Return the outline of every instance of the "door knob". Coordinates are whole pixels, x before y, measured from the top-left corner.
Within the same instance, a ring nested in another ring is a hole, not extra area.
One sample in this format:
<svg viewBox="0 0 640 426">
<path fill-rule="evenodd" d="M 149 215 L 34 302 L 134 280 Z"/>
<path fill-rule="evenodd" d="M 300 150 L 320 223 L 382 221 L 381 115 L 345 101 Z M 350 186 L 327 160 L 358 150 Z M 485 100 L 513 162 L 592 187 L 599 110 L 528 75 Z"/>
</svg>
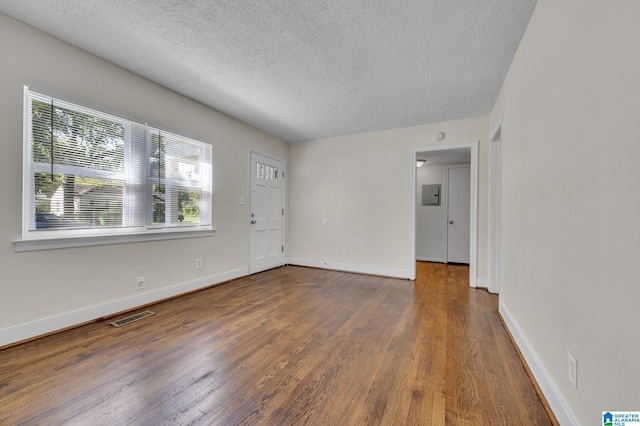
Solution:
<svg viewBox="0 0 640 426">
<path fill-rule="evenodd" d="M 256 220 L 251 220 L 251 224 L 255 224 L 256 222 Z"/>
<path fill-rule="evenodd" d="M 455 221 L 451 220 L 450 219 L 449 224 L 453 224 L 454 222 Z"/>
</svg>

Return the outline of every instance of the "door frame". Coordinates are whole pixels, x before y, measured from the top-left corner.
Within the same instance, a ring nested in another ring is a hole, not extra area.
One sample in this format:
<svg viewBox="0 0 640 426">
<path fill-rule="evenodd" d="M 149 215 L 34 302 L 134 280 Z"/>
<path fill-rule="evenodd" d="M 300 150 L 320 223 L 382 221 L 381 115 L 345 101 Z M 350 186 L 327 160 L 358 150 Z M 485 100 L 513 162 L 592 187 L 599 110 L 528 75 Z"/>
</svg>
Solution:
<svg viewBox="0 0 640 426">
<path fill-rule="evenodd" d="M 502 285 L 503 263 L 503 242 L 502 238 L 503 226 L 502 206 L 503 201 L 503 118 L 501 116 L 494 130 L 490 135 L 489 150 L 489 265 L 489 273 L 488 290 L 492 293 L 500 293 Z"/>
<path fill-rule="evenodd" d="M 471 153 L 470 168 L 470 250 L 469 277 L 469 283 L 470 287 L 476 287 L 477 277 L 477 238 L 478 228 L 477 224 L 478 210 L 478 140 L 475 141 L 433 144 L 412 148 L 410 155 L 409 168 L 410 172 L 409 221 L 409 262 L 410 280 L 416 280 L 416 194 L 417 180 L 416 163 L 418 153 L 438 151 L 465 149 L 470 149 Z"/>
<path fill-rule="evenodd" d="M 286 187 L 286 173 L 287 166 L 286 159 L 274 154 L 254 149 L 250 149 L 247 156 L 247 175 L 248 179 L 247 184 L 247 190 L 245 198 L 245 215 L 246 243 L 247 273 L 252 275 L 251 268 L 252 258 L 251 254 L 252 250 L 251 243 L 251 184 L 253 169 L 251 163 L 251 158 L 254 153 L 273 160 L 283 163 L 282 178 L 282 184 L 280 188 L 284 210 L 282 229 L 282 243 L 284 247 L 283 258 L 282 264 L 274 267 L 282 266 L 286 264 L 286 245 L 286 231 L 288 208 L 287 210 Z M 252 273 L 259 273 L 265 270 L 260 270 Z"/>
</svg>

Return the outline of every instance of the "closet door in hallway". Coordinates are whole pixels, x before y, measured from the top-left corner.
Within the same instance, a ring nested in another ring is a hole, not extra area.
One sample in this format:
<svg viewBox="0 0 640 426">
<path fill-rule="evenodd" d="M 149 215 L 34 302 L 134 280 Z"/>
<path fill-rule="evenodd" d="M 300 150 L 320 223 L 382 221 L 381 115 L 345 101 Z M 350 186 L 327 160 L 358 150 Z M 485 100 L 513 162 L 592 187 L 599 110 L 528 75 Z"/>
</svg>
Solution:
<svg viewBox="0 0 640 426">
<path fill-rule="evenodd" d="M 470 258 L 470 166 L 464 166 L 462 167 L 451 167 L 447 169 L 448 177 L 448 184 L 447 241 L 447 262 L 469 264 Z"/>
</svg>

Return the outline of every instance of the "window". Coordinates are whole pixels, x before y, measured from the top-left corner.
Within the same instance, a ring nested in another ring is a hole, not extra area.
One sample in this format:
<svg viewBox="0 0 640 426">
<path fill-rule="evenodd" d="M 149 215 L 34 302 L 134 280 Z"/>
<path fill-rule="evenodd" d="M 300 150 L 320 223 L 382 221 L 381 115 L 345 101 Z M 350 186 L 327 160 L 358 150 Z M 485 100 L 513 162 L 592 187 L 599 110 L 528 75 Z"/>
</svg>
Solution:
<svg viewBox="0 0 640 426">
<path fill-rule="evenodd" d="M 212 149 L 211 145 L 88 108 L 34 91 L 25 87 L 25 171 L 23 183 L 24 199 L 23 239 L 32 239 L 123 234 L 137 234 L 162 231 L 181 231 L 211 229 L 211 203 Z"/>
<path fill-rule="evenodd" d="M 268 165 L 260 162 L 256 162 L 256 178 L 270 180 L 274 181 L 278 181 L 278 168 L 273 166 Z"/>
</svg>

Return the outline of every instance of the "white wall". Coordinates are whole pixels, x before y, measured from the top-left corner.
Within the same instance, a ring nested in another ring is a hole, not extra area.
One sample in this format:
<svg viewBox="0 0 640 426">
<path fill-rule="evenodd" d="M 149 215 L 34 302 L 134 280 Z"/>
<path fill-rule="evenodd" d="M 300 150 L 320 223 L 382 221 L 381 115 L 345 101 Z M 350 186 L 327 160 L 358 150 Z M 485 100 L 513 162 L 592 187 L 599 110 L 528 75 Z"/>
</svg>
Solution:
<svg viewBox="0 0 640 426">
<path fill-rule="evenodd" d="M 444 262 L 445 255 L 444 250 L 444 244 L 446 204 L 445 171 L 445 165 L 438 165 L 426 164 L 421 167 L 416 169 L 416 258 L 423 261 Z M 422 185 L 427 184 L 441 184 L 440 199 L 440 205 L 434 205 L 422 206 Z"/>
<path fill-rule="evenodd" d="M 602 410 L 640 410 L 638 385 L 640 381 L 640 291 L 638 261 L 640 254 L 640 202 L 638 186 L 640 179 L 640 120 L 640 57 L 638 53 L 640 2 L 633 0 L 592 1 L 576 0 L 540 0 L 509 71 L 491 117 L 491 129 L 503 114 L 504 168 L 504 274 L 500 308 L 510 325 L 558 416 L 566 424 L 572 423 L 572 414 L 583 425 L 600 424 Z M 567 352 L 572 352 L 578 358 L 578 388 L 574 389 L 567 379 Z"/>
<path fill-rule="evenodd" d="M 479 195 L 478 276 L 485 277 L 487 273 L 487 190 L 488 138 L 489 130 L 487 117 L 477 118 L 339 137 L 293 144 L 289 148 L 290 167 L 289 192 L 288 255 L 291 262 L 310 265 L 389 275 L 408 278 L 410 274 L 409 221 L 410 173 L 415 173 L 415 163 L 412 168 L 410 160 L 413 148 L 433 144 L 432 136 L 441 130 L 447 135 L 443 143 L 479 141 Z M 341 255 L 341 248 L 347 248 L 347 255 Z M 327 219 L 327 225 L 323 225 L 322 219 Z"/>
<path fill-rule="evenodd" d="M 38 334 L 122 309 L 247 273 L 247 230 L 245 206 L 239 205 L 238 197 L 247 196 L 248 152 L 252 148 L 287 158 L 288 147 L 284 142 L 170 91 L 12 19 L 0 13 L 0 100 L 0 145 L 4 153 L 0 157 L 0 197 L 2 205 L 0 231 L 0 346 Z M 28 79 L 38 81 L 110 110 L 214 144 L 214 196 L 213 219 L 217 231 L 215 237 L 15 253 L 13 242 L 21 237 L 21 210 L 23 85 Z M 140 293 L 135 290 L 136 276 L 146 276 L 146 289 Z M 195 257 L 203 257 L 204 268 L 195 270 Z"/>
</svg>

